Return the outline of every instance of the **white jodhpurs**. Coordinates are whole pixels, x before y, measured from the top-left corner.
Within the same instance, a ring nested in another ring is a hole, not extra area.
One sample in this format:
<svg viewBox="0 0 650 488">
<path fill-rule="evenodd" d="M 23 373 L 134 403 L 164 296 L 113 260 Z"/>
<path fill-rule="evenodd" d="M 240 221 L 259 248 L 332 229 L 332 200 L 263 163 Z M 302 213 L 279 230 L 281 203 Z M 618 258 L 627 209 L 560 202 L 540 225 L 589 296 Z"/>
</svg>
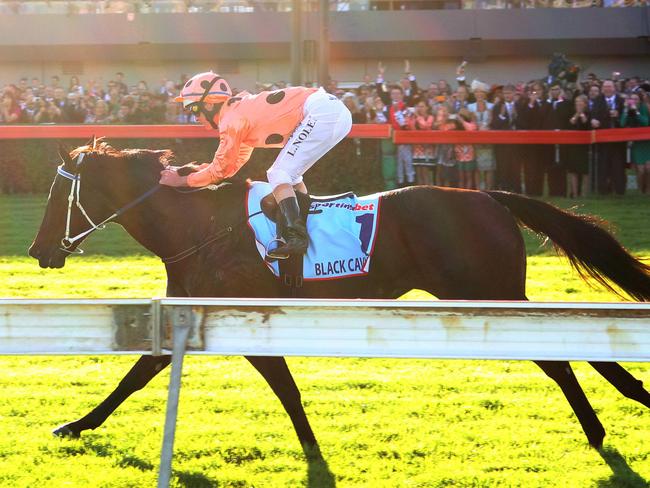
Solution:
<svg viewBox="0 0 650 488">
<path fill-rule="evenodd" d="M 302 182 L 302 175 L 325 154 L 349 133 L 352 125 L 352 117 L 350 112 L 344 104 L 334 96 L 327 93 L 321 88 L 306 99 L 303 111 L 304 118 L 294 131 L 272 165 L 267 172 L 268 181 L 274 189 L 281 184 L 297 185 Z"/>
</svg>

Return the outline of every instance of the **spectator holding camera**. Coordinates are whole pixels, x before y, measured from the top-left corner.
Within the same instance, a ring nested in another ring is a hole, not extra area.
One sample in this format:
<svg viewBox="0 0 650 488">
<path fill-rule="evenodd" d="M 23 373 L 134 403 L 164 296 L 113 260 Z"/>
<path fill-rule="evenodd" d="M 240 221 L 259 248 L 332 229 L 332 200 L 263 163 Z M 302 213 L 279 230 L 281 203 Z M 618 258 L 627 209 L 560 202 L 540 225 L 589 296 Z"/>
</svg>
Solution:
<svg viewBox="0 0 650 488">
<path fill-rule="evenodd" d="M 49 101 L 41 99 L 37 107 L 37 110 L 34 116 L 34 122 L 37 123 L 47 124 L 62 123 L 62 114 L 61 110 L 53 101 Z"/>
<path fill-rule="evenodd" d="M 433 185 L 433 172 L 435 168 L 435 163 L 434 159 L 435 153 L 435 147 L 431 144 L 415 144 L 412 146 L 413 156 L 413 164 L 416 174 L 416 183 L 420 185 Z M 424 100 L 420 100 L 415 107 L 415 112 L 409 120 L 411 130 L 432 130 L 434 125 L 434 117 L 430 112 L 429 106 Z"/>
<path fill-rule="evenodd" d="M 438 144 L 437 149 L 436 184 L 439 186 L 445 186 L 449 187 L 456 186 L 458 180 L 458 176 L 453 144 Z M 436 113 L 434 129 L 442 131 L 456 130 L 456 125 L 450 117 L 449 108 L 445 105 L 441 105 Z"/>
<path fill-rule="evenodd" d="M 646 194 L 650 193 L 650 141 L 645 140 L 643 141 L 634 141 L 632 147 L 632 162 L 635 167 L 639 191 Z M 639 91 L 636 91 L 631 93 L 625 103 L 620 121 L 620 127 L 646 127 L 650 125 L 650 117 L 646 104 L 642 102 Z"/>
<path fill-rule="evenodd" d="M 388 114 L 387 109 L 382 100 L 379 96 L 373 98 L 373 105 L 366 105 L 367 122 L 373 124 L 384 124 L 388 123 Z"/>
<path fill-rule="evenodd" d="M 84 92 L 83 87 L 80 82 L 78 77 L 73 75 L 74 76 L 71 76 L 69 84 L 68 93 L 76 93 L 83 96 Z"/>
<path fill-rule="evenodd" d="M 68 122 L 77 124 L 84 123 L 87 113 L 81 102 L 82 98 L 78 91 L 72 91 L 67 96 L 67 100 L 63 108 L 64 117 Z"/>
<path fill-rule="evenodd" d="M 30 123 L 33 121 L 33 117 L 36 110 L 37 99 L 34 95 L 32 87 L 27 87 L 24 91 L 20 101 L 19 102 L 21 113 L 20 121 L 24 123 Z"/>
<path fill-rule="evenodd" d="M 565 153 L 565 160 L 563 165 L 568 173 L 569 181 L 569 198 L 585 197 L 587 195 L 589 186 L 589 154 L 590 148 L 588 144 L 572 144 L 567 146 Z M 574 112 L 568 120 L 564 128 L 570 130 L 591 130 L 591 115 L 588 109 L 588 97 L 585 95 L 578 95 L 574 101 Z"/>
</svg>

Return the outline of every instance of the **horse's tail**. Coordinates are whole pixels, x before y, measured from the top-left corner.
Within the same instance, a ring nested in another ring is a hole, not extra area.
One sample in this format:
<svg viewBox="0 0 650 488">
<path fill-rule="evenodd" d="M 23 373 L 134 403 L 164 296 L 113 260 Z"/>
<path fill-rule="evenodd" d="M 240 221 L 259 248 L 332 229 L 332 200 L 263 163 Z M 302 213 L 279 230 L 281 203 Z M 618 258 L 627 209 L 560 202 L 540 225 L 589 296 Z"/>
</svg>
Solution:
<svg viewBox="0 0 650 488">
<path fill-rule="evenodd" d="M 547 203 L 520 195 L 499 191 L 485 192 L 508 209 L 516 219 L 535 232 L 549 237 L 558 252 L 565 254 L 582 279 L 587 280 L 591 277 L 608 289 L 620 296 L 620 292 L 611 285 L 612 281 L 637 301 L 650 301 L 650 266 L 635 258 L 608 232 L 599 225 L 602 221 L 592 216 L 575 214 L 558 208 Z"/>
</svg>

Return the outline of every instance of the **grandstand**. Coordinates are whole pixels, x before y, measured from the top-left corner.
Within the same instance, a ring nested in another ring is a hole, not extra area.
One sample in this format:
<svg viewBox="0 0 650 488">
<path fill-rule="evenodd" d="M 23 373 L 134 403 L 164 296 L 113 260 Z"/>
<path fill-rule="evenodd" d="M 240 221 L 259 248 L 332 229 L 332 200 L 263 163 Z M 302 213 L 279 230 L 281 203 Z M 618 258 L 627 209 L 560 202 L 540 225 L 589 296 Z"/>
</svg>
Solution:
<svg viewBox="0 0 650 488">
<path fill-rule="evenodd" d="M 48 80 L 55 74 L 66 80 L 71 75 L 107 81 L 118 71 L 124 72 L 129 85 L 143 80 L 156 87 L 162 78 L 178 79 L 181 74 L 212 68 L 229 77 L 235 87 L 251 89 L 257 84 L 291 79 L 292 7 L 299 6 L 303 11 L 300 31 L 301 65 L 300 82 L 317 81 L 319 25 L 318 1 L 297 2 L 287 1 L 5 1 L 0 3 L 0 19 L 3 34 L 0 40 L 0 81 L 5 85 L 24 77 Z M 472 76 L 495 82 L 530 79 L 543 76 L 551 54 L 560 50 L 588 71 L 602 73 L 646 74 L 650 69 L 647 55 L 650 26 L 648 9 L 633 2 L 621 3 L 629 8 L 538 8 L 543 7 L 603 5 L 600 1 L 538 0 L 388 1 L 329 1 L 330 75 L 341 82 L 361 82 L 365 75 L 374 76 L 379 58 L 387 64 L 387 76 L 393 80 L 401 75 L 402 59 L 409 58 L 418 77 L 424 83 L 450 77 L 461 58 L 472 62 Z M 614 6 L 620 3 L 605 1 L 604 6 Z"/>
</svg>

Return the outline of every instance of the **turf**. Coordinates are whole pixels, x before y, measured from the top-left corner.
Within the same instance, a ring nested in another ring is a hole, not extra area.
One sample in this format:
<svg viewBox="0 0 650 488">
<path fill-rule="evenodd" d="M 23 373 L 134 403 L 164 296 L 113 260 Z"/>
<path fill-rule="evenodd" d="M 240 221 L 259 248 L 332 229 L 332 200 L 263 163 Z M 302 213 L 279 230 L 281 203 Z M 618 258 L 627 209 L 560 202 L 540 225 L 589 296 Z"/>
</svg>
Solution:
<svg viewBox="0 0 650 488">
<path fill-rule="evenodd" d="M 241 358 L 187 357 L 174 461 L 174 486 L 271 487 L 300 486 L 383 487 L 492 486 L 647 487 L 650 480 L 650 418 L 646 408 L 621 396 L 587 364 L 575 363 L 577 375 L 608 433 L 602 453 L 588 447 L 579 425 L 558 388 L 530 362 L 514 362 L 288 358 L 289 365 L 302 392 L 302 399 L 328 465 L 307 463 L 285 412 L 258 374 Z M 0 486 L 139 487 L 155 485 L 166 397 L 167 371 L 130 399 L 103 426 L 77 440 L 56 440 L 49 435 L 50 428 L 86 413 L 113 388 L 134 361 L 134 357 L 0 357 L 0 425 L 5 435 L 0 436 Z M 15 297 L 148 297 L 165 294 L 164 271 L 158 259 L 145 253 L 116 226 L 99 233 L 86 244 L 87 256 L 71 258 L 64 269 L 43 271 L 24 254 L 41 218 L 44 196 L 0 197 L 0 295 Z M 609 301 L 617 297 L 582 283 L 564 261 L 527 234 L 529 259 L 527 293 L 532 300 Z M 650 256 L 650 199 L 635 195 L 619 199 L 589 199 L 580 210 L 595 213 L 613 223 L 622 242 L 637 255 Z M 648 364 L 627 364 L 630 373 L 650 384 Z M 424 292 L 414 291 L 407 298 L 430 298 Z M 573 202 L 556 199 L 558 205 L 568 208 Z"/>
</svg>

